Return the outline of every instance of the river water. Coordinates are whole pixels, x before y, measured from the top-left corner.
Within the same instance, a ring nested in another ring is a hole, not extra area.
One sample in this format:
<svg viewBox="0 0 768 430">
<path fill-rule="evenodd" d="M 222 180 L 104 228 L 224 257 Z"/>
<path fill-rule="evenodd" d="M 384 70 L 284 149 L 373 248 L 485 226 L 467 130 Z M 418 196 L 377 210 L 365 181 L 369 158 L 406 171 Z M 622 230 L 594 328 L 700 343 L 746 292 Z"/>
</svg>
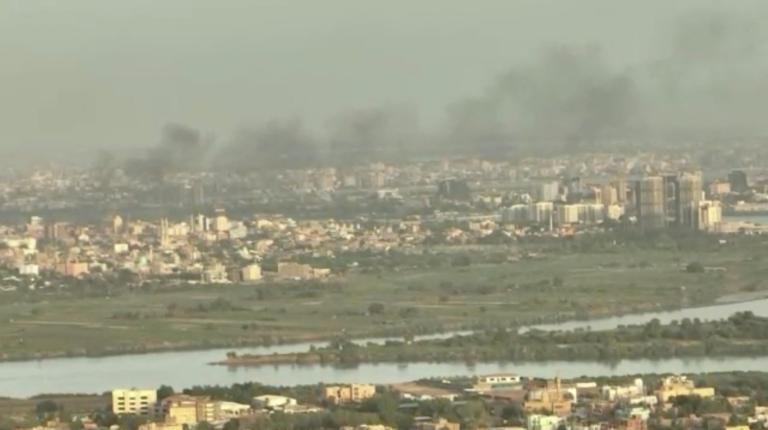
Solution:
<svg viewBox="0 0 768 430">
<path fill-rule="evenodd" d="M 230 349 L 155 353 L 94 358 L 68 358 L 33 361 L 0 363 L 0 396 L 25 397 L 43 393 L 101 393 L 117 387 L 156 387 L 162 384 L 170 385 L 178 389 L 198 385 L 228 385 L 239 382 L 254 381 L 270 385 L 298 385 L 325 382 L 369 382 L 382 384 L 400 382 L 430 377 L 470 375 L 500 372 L 512 372 L 527 376 L 551 377 L 558 374 L 564 377 L 614 375 L 671 372 L 703 372 L 768 369 L 768 357 L 702 358 L 698 359 L 626 360 L 613 364 L 594 362 L 566 362 L 562 361 L 515 363 L 481 363 L 474 365 L 459 363 L 365 364 L 350 368 L 316 365 L 290 365 L 230 368 L 225 366 L 211 366 L 206 363 L 221 360 Z M 751 311 L 757 315 L 768 316 L 768 298 L 746 302 L 725 304 L 667 312 L 652 313 L 584 321 L 536 326 L 534 328 L 571 330 L 580 328 L 609 329 L 624 324 L 641 324 L 657 317 L 662 323 L 685 318 L 708 320 L 725 318 L 738 311 Z M 237 353 L 272 353 L 306 351 L 310 344 L 298 344 L 269 347 L 237 349 Z M 445 337 L 454 333 L 423 337 Z M 360 342 L 384 340 L 380 339 L 364 339 Z"/>
</svg>

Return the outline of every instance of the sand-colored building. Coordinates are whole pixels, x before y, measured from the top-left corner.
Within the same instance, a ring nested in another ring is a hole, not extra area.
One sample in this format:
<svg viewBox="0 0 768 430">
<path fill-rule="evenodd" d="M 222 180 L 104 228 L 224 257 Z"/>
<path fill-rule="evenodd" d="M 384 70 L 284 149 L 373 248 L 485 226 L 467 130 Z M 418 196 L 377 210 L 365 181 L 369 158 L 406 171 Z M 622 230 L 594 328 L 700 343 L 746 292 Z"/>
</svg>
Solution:
<svg viewBox="0 0 768 430">
<path fill-rule="evenodd" d="M 322 399 L 331 404 L 339 404 L 360 402 L 373 397 L 376 393 L 376 388 L 374 385 L 366 384 L 351 384 L 349 385 L 342 385 L 324 386 L 322 393 Z"/>
<path fill-rule="evenodd" d="M 714 397 L 715 393 L 714 388 L 708 387 L 695 388 L 695 383 L 684 376 L 670 376 L 662 380 L 658 388 L 655 392 L 660 402 L 665 403 L 671 399 L 678 396 L 698 396 L 704 398 Z"/>
<path fill-rule="evenodd" d="M 144 416 L 148 416 L 152 415 L 157 399 L 157 392 L 153 389 L 140 389 L 133 388 L 129 389 L 116 389 L 112 391 L 112 411 L 117 415 L 124 415 L 128 414 Z"/>
<path fill-rule="evenodd" d="M 545 412 L 561 417 L 570 415 L 572 410 L 572 403 L 576 400 L 573 391 L 563 389 L 560 378 L 556 378 L 552 381 L 548 381 L 546 388 L 534 389 L 530 390 L 523 405 L 524 409 L 527 413 L 538 413 Z"/>
</svg>

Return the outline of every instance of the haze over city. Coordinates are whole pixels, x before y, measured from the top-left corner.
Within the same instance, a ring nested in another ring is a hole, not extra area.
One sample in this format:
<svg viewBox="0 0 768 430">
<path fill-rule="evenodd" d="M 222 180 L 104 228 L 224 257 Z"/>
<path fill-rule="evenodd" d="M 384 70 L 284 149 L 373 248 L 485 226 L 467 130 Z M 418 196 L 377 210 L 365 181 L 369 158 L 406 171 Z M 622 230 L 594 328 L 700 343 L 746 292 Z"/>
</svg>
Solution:
<svg viewBox="0 0 768 430">
<path fill-rule="evenodd" d="M 206 155 L 226 166 L 236 152 L 263 145 L 290 152 L 293 141 L 319 146 L 324 153 L 335 146 L 422 147 L 429 153 L 474 152 L 532 146 L 529 141 L 545 140 L 549 146 L 588 145 L 612 139 L 633 139 L 647 143 L 763 137 L 766 131 L 761 112 L 768 97 L 766 31 L 759 18 L 768 8 L 764 1 L 674 1 L 617 2 L 592 0 L 577 2 L 549 1 L 416 2 L 396 1 L 374 4 L 336 0 L 315 4 L 229 0 L 224 6 L 189 0 L 113 2 L 75 0 L 68 2 L 5 1 L 0 19 L 1 80 L 0 114 L 5 119 L 0 138 L 2 160 L 35 162 L 59 159 L 84 164 L 95 162 L 97 151 L 107 151 L 119 157 L 138 156 L 162 141 L 162 128 L 176 123 L 200 132 L 216 149 Z"/>
<path fill-rule="evenodd" d="M 768 421 L 768 97 L 768 3 L 764 0 L 386 0 L 216 0 L 0 0 L 0 430 L 766 430 Z"/>
</svg>

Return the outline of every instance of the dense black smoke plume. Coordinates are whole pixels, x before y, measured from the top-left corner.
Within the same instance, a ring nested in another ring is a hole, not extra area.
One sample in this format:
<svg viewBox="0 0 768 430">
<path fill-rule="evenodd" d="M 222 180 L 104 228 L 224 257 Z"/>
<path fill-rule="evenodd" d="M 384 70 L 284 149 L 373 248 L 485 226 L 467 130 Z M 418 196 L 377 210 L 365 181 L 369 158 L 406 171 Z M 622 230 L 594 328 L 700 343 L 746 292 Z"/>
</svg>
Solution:
<svg viewBox="0 0 768 430">
<path fill-rule="evenodd" d="M 129 160 L 126 166 L 127 172 L 133 175 L 155 179 L 161 179 L 167 174 L 182 171 L 190 171 L 202 169 L 206 166 L 206 157 L 213 144 L 212 137 L 203 135 L 201 131 L 181 124 L 169 123 L 163 129 L 160 143 L 149 150 L 144 158 Z"/>
<path fill-rule="evenodd" d="M 637 96 L 632 78 L 626 72 L 616 71 L 606 65 L 598 49 L 558 47 L 547 51 L 533 64 L 515 67 L 499 78 L 482 96 L 457 103 L 449 111 L 448 141 L 455 150 L 463 147 L 482 152 L 496 151 L 506 146 L 528 145 L 534 143 L 540 147 L 552 144 L 559 149 L 563 143 L 574 144 L 590 143 L 596 140 L 624 136 L 630 128 L 630 122 L 637 106 Z"/>
<path fill-rule="evenodd" d="M 768 123 L 762 119 L 768 103 L 768 67 L 765 31 L 758 23 L 745 16 L 698 11 L 680 18 L 670 36 L 661 41 L 656 57 L 639 66 L 629 67 L 611 66 L 597 48 L 558 47 L 550 49 L 530 64 L 518 65 L 502 76 L 480 96 L 460 102 L 449 108 L 445 139 L 450 151 L 497 153 L 514 149 L 541 152 L 600 149 L 614 141 L 623 141 L 635 148 L 655 143 L 668 147 L 686 142 L 712 142 L 725 139 L 759 138 L 768 134 Z"/>
<path fill-rule="evenodd" d="M 91 168 L 94 174 L 94 177 L 97 182 L 99 187 L 107 188 L 111 185 L 117 167 L 115 155 L 111 152 L 104 150 L 98 151 Z"/>
<path fill-rule="evenodd" d="M 345 165 L 413 158 L 414 154 L 502 156 L 519 153 L 533 155 L 611 149 L 623 144 L 628 149 L 676 148 L 708 144 L 720 148 L 732 141 L 763 139 L 768 135 L 768 122 L 763 119 L 768 103 L 768 35 L 758 21 L 744 15 L 702 11 L 683 15 L 669 31 L 659 31 L 659 46 L 648 59 L 626 63 L 610 57 L 598 46 L 555 46 L 531 54 L 530 61 L 513 66 L 474 97 L 449 105 L 444 126 L 427 134 L 420 131 L 416 113 L 399 107 L 364 109 L 341 114 L 329 121 L 328 137 L 311 136 L 298 119 L 278 120 L 238 131 L 228 143 L 218 148 L 214 161 L 217 168 L 235 170 L 297 168 L 321 165 Z M 156 177 L 170 171 L 201 166 L 210 143 L 196 130 L 176 124 L 165 127 L 161 144 L 133 165 L 141 174 Z"/>
</svg>

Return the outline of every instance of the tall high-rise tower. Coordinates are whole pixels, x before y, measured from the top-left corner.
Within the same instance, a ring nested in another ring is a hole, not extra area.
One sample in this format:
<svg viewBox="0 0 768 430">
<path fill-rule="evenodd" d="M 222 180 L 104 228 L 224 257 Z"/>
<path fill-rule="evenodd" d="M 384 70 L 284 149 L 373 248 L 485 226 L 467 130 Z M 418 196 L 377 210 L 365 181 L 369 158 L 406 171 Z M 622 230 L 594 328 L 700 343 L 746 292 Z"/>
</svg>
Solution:
<svg viewBox="0 0 768 430">
<path fill-rule="evenodd" d="M 659 176 L 646 176 L 639 181 L 637 185 L 637 199 L 638 217 L 641 227 L 648 229 L 658 229 L 666 227 L 665 194 L 665 181 L 663 177 Z"/>
<path fill-rule="evenodd" d="M 678 219 L 680 224 L 689 227 L 695 227 L 699 224 L 698 216 L 700 203 L 703 198 L 703 188 L 701 174 L 684 174 L 679 181 L 679 198 Z"/>
<path fill-rule="evenodd" d="M 732 192 L 739 193 L 743 193 L 749 190 L 748 178 L 746 172 L 739 170 L 735 170 L 730 173 L 728 177 Z"/>
</svg>

